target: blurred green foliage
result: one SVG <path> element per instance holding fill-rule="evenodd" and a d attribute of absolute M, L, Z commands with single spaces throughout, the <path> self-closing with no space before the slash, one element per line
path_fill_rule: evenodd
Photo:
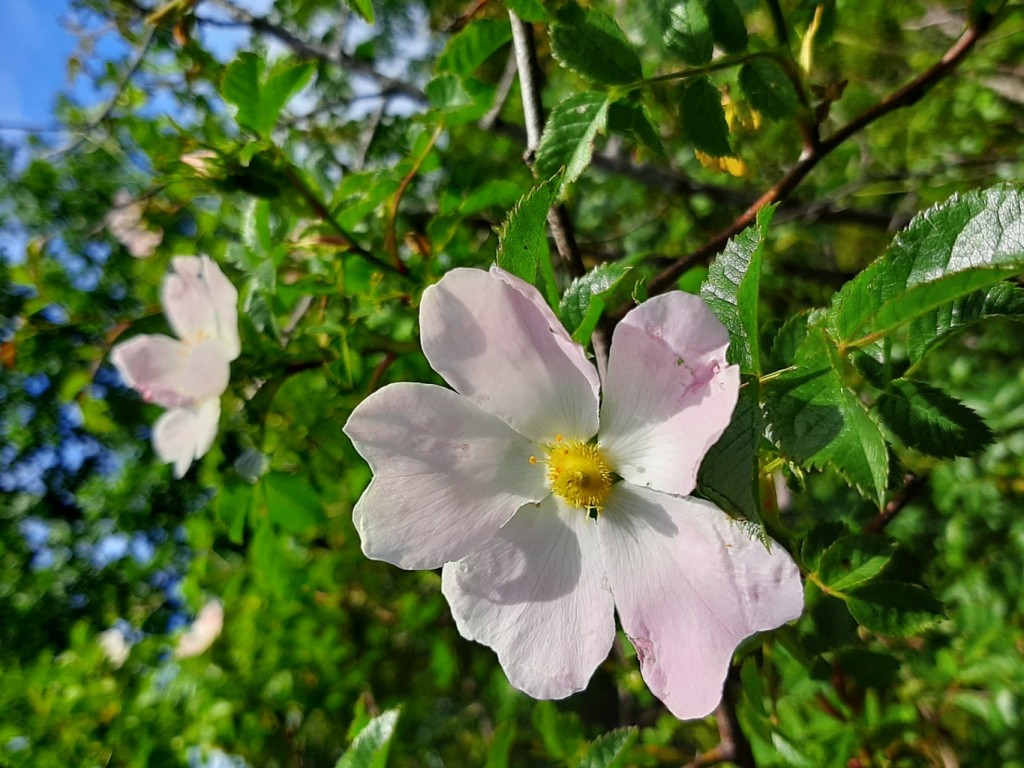
<path fill-rule="evenodd" d="M 0 155 L 0 713 L 0 766 L 665 766 L 730 761 L 743 766 L 1024 766 L 1024 516 L 1024 342 L 1021 335 L 1022 193 L 1010 183 L 1022 179 L 1024 12 L 1018 4 L 930 0 L 697 0 L 620 3 L 277 0 L 258 16 L 232 0 L 75 1 L 72 12 L 82 42 L 68 73 L 94 79 L 110 100 L 97 106 L 62 97 L 54 109 L 65 133 L 5 147 Z M 350 511 L 371 475 L 340 429 L 362 397 L 388 381 L 439 381 L 418 348 L 417 310 L 421 291 L 454 266 L 486 267 L 496 261 L 540 286 L 579 341 L 599 340 L 632 301 L 673 286 L 704 293 L 729 329 L 746 386 L 732 426 L 701 472 L 701 491 L 732 513 L 746 517 L 792 552 L 806 574 L 807 609 L 800 621 L 741 646 L 718 718 L 681 724 L 647 691 L 624 635 L 584 692 L 561 702 L 535 702 L 509 686 L 491 651 L 459 637 L 434 572 L 407 572 L 363 558 Z M 201 253 L 214 257 L 240 291 L 242 355 L 233 365 L 217 443 L 181 482 L 153 457 L 148 435 L 158 411 L 122 385 L 106 358 L 117 339 L 167 330 L 158 295 L 171 255 Z M 529 23 L 550 124 L 533 139 L 513 52 L 509 10 Z M 183 658 L 173 653 L 182 628 L 210 596 L 224 603 L 224 630 L 205 653 Z M 122 192 L 159 243 L 148 258 L 134 258 L 110 225 Z M 567 215 L 580 261 L 567 267 L 544 224 L 552 201 Z M 786 178 L 793 180 L 746 232 L 729 231 L 746 210 Z M 953 70 L 932 69 L 963 35 L 977 35 Z M 131 648 L 123 664 L 99 639 L 113 627 Z M 880 115 L 832 146 L 829 138 L 874 109 Z M 723 231 L 737 236 L 709 269 L 714 243 Z M 928 87 L 891 103 L 917 77 Z M 224 30 L 244 32 L 237 52 Z M 786 176 L 812 156 L 805 177 Z"/>

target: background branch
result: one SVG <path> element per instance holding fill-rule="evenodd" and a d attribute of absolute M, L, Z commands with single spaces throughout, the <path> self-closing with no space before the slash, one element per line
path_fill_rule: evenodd
<path fill-rule="evenodd" d="M 652 295 L 668 290 L 679 276 L 692 266 L 705 261 L 722 250 L 730 239 L 751 224 L 764 206 L 784 200 L 819 163 L 845 141 L 880 118 L 896 110 L 913 105 L 929 92 L 936 84 L 951 73 L 966 57 L 980 38 L 990 29 L 994 18 L 986 13 L 981 13 L 973 26 L 966 31 L 938 62 L 909 83 L 886 97 L 837 130 L 834 134 L 820 143 L 725 229 L 694 251 L 680 258 L 651 281 L 649 289 Z"/>

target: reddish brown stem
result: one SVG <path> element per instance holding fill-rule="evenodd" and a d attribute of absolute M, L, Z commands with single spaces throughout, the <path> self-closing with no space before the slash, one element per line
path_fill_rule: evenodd
<path fill-rule="evenodd" d="M 652 296 L 669 289 L 680 275 L 692 266 L 705 261 L 722 250 L 730 239 L 752 223 L 761 209 L 767 205 L 784 200 L 816 166 L 842 143 L 880 118 L 896 110 L 913 105 L 961 63 L 977 42 L 992 27 L 993 15 L 983 13 L 938 62 L 906 85 L 884 98 L 819 143 L 811 152 L 800 159 L 785 175 L 727 227 L 698 249 L 678 259 L 650 282 L 649 291 Z"/>

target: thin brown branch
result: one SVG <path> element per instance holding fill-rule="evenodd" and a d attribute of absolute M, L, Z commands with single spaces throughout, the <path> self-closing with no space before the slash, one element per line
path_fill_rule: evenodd
<path fill-rule="evenodd" d="M 84 126 L 78 138 L 66 146 L 57 148 L 45 154 L 43 158 L 47 160 L 66 154 L 73 153 L 85 143 L 93 132 L 109 117 L 124 91 L 142 64 L 155 36 L 156 28 L 152 26 L 148 26 L 142 38 L 137 46 L 127 67 L 115 85 L 113 92 L 98 114 Z"/>
<path fill-rule="evenodd" d="M 396 229 L 399 205 L 404 194 L 409 185 L 418 173 L 424 161 L 442 134 L 445 124 L 443 120 L 439 122 L 423 150 L 413 161 L 412 167 L 402 180 L 390 202 L 388 212 L 388 225 L 385 240 L 385 248 L 391 257 L 392 263 L 398 271 L 405 271 L 405 266 L 398 253 Z"/>
<path fill-rule="evenodd" d="M 256 15 L 228 0 L 203 0 L 211 5 L 221 9 L 235 20 L 249 26 L 253 31 L 274 38 L 285 45 L 301 58 L 327 61 L 344 67 L 346 71 L 367 77 L 378 83 L 383 89 L 402 94 L 422 103 L 428 102 L 425 93 L 413 84 L 388 76 L 376 70 L 368 62 L 348 55 L 337 49 L 333 49 L 302 39 L 290 31 L 265 17 Z"/>
<path fill-rule="evenodd" d="M 916 497 L 927 481 L 927 476 L 916 475 L 912 473 L 907 473 L 904 478 L 903 486 L 876 516 L 861 529 L 865 533 L 879 533 Z"/>
<path fill-rule="evenodd" d="M 972 27 L 968 29 L 937 63 L 908 83 L 863 112 L 826 139 L 822 140 L 810 153 L 800 159 L 785 175 L 727 227 L 694 251 L 680 258 L 651 281 L 649 289 L 652 295 L 663 292 L 671 287 L 679 276 L 692 266 L 705 261 L 722 250 L 730 239 L 752 223 L 760 210 L 766 206 L 786 199 L 808 174 L 826 157 L 845 141 L 885 115 L 914 104 L 922 98 L 940 81 L 954 71 L 970 52 L 981 37 L 991 28 L 993 17 L 983 12 Z"/>
<path fill-rule="evenodd" d="M 303 179 L 300 175 L 287 161 L 283 166 L 283 172 L 285 176 L 313 213 L 336 232 L 342 238 L 347 249 L 363 258 L 386 270 L 403 276 L 407 274 L 407 270 L 401 261 L 394 265 L 382 260 L 359 245 L 338 221 L 328 207 Z"/>

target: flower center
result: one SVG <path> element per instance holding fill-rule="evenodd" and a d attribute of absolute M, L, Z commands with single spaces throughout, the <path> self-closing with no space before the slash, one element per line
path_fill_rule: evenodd
<path fill-rule="evenodd" d="M 593 517 L 603 509 L 603 503 L 613 483 L 611 468 L 597 446 L 577 440 L 566 441 L 558 434 L 554 443 L 544 446 L 547 453 L 547 473 L 551 491 L 573 508 L 589 510 Z"/>

